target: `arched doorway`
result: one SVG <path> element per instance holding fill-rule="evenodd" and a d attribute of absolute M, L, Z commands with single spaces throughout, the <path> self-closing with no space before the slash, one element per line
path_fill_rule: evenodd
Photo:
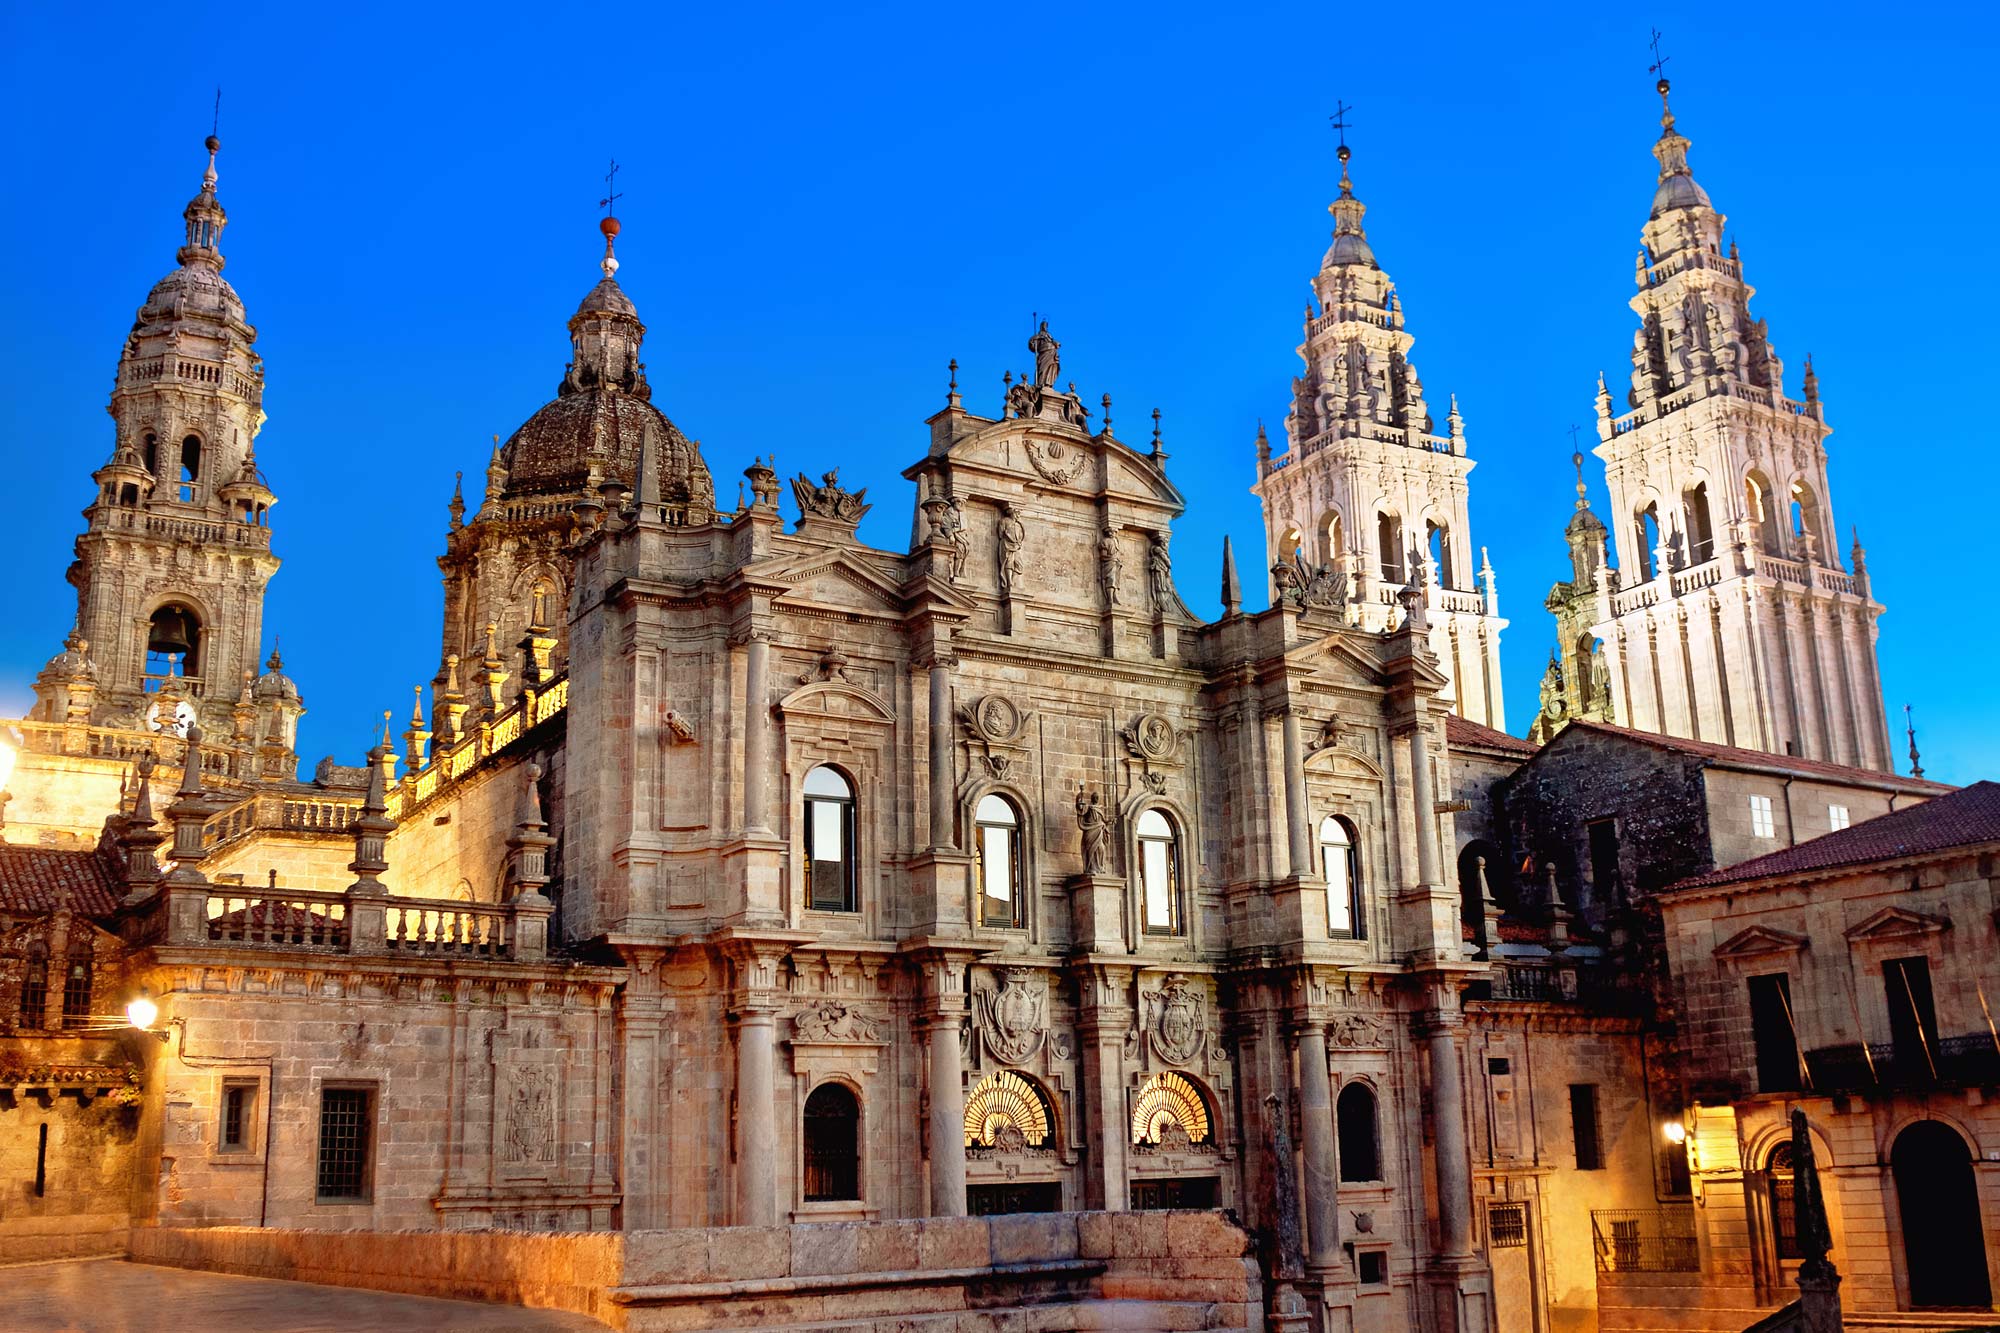
<path fill-rule="evenodd" d="M 1972 1158 L 1961 1136 L 1940 1121 L 1919 1121 L 1906 1128 L 1897 1138 L 1891 1152 L 1891 1165 L 1898 1198 L 1909 1300 L 1913 1307 L 1990 1307 L 1992 1298 Z"/>

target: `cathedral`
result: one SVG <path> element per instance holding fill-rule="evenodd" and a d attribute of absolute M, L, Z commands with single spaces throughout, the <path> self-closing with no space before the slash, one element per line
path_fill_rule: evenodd
<path fill-rule="evenodd" d="M 1330 245 L 1311 277 L 1283 452 L 1256 436 L 1265 567 L 1174 545 L 1185 503 L 1157 426 L 1128 438 L 1080 392 L 1046 323 L 995 401 L 949 392 L 906 449 L 915 494 L 906 549 L 863 545 L 868 478 L 750 466 L 734 508 L 647 375 L 641 311 L 621 281 L 612 216 L 553 397 L 493 450 L 475 506 L 455 492 L 440 550 L 444 614 L 429 694 L 356 763 L 300 768 L 302 692 L 264 632 L 277 497 L 258 462 L 264 362 L 225 263 L 214 137 L 173 270 L 147 294 L 119 356 L 111 443 L 75 545 L 76 623 L 10 731 L 0 878 L 0 1236 L 28 1257 L 144 1249 L 213 1228 L 230 1236 L 407 1233 L 791 1237 L 793 1300 L 803 1236 L 888 1236 L 917 1220 L 1211 1211 L 1242 1230 L 1260 1298 L 1144 1327 L 1473 1331 L 1745 1327 L 1847 1273 L 1849 1310 L 1991 1304 L 2000 1275 L 2000 1056 L 1971 1039 L 1923 1085 L 1869 1082 L 1802 1035 L 1825 1011 L 1829 1052 L 1880 1027 L 1901 1051 L 1965 1017 L 2000 894 L 1966 828 L 2000 845 L 1982 796 L 1894 771 L 1874 650 L 1877 616 L 1858 542 L 1842 565 L 1829 488 L 1826 415 L 1809 362 L 1798 400 L 1669 110 L 1639 256 L 1629 394 L 1595 400 L 1612 525 L 1579 498 L 1565 534 L 1574 572 L 1547 597 L 1558 635 L 1528 740 L 1505 730 L 1495 573 L 1472 535 L 1467 431 L 1417 376 L 1403 304 L 1376 255 L 1344 142 Z M 1708 892 L 1736 868 L 1781 897 L 1802 874 L 1851 878 L 1859 950 L 1887 950 L 1912 1003 L 1846 1019 L 1805 980 L 1774 1019 L 1783 960 L 1845 948 L 1841 923 L 1737 922 L 1755 891 Z M 1916 1097 L 1959 1129 L 1979 1286 L 1933 1277 L 1917 1217 L 1886 1147 Z M 1766 865 L 1931 806 L 1937 904 L 1882 907 L 1867 857 Z M 721 1328 L 727 1293 L 659 1280 L 618 1287 L 616 1327 Z M 1177 590 L 1219 578 L 1222 616 L 1204 621 Z M 856 1270 L 903 1275 L 928 1261 L 916 1250 Z M 1744 988 L 1747 1018 L 1702 1008 Z M 1792 1106 L 1812 1127 L 1774 1144 Z"/>

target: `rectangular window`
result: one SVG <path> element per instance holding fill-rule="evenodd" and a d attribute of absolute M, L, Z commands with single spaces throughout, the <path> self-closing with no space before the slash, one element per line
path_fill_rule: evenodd
<path fill-rule="evenodd" d="M 1358 1283 L 1363 1286 L 1385 1286 L 1388 1282 L 1387 1252 L 1377 1249 L 1358 1251 L 1357 1256 L 1357 1273 Z"/>
<path fill-rule="evenodd" d="M 1014 901 L 1014 829 L 983 824 L 978 830 L 980 839 L 980 867 L 983 900 L 982 923 L 995 926 L 1012 926 L 1017 923 Z"/>
<path fill-rule="evenodd" d="M 1845 805 L 1833 804 L 1828 807 L 1830 830 L 1839 831 L 1850 827 L 1851 819 L 1849 808 Z"/>
<path fill-rule="evenodd" d="M 1323 875 L 1326 885 L 1330 934 L 1345 936 L 1354 934 L 1353 907 L 1353 893 L 1350 870 L 1351 847 L 1324 841 L 1321 846 Z"/>
<path fill-rule="evenodd" d="M 1588 1084 L 1569 1085 L 1575 1159 L 1578 1170 L 1599 1170 L 1603 1166 L 1599 1135 L 1597 1086 Z"/>
<path fill-rule="evenodd" d="M 233 1152 L 249 1151 L 252 1146 L 253 1111 L 256 1095 L 256 1085 L 251 1083 L 236 1082 L 223 1085 L 218 1142 L 220 1151 Z"/>
<path fill-rule="evenodd" d="M 1747 981 L 1751 1011 L 1751 1023 L 1759 1090 L 1766 1092 L 1796 1091 L 1800 1089 L 1799 1051 L 1791 1011 L 1788 974 L 1779 973 L 1749 977 Z"/>
<path fill-rule="evenodd" d="M 1488 1211 L 1490 1248 L 1513 1248 L 1526 1246 L 1527 1234 L 1525 1204 L 1497 1204 L 1491 1206 Z"/>
<path fill-rule="evenodd" d="M 1753 795 L 1749 799 L 1753 835 L 1760 838 L 1771 838 L 1775 836 L 1775 826 L 1772 800 L 1769 796 Z"/>
<path fill-rule="evenodd" d="M 364 1201 L 369 1198 L 373 1100 L 371 1088 L 331 1087 L 322 1089 L 316 1197 L 321 1201 Z"/>
<path fill-rule="evenodd" d="M 1907 957 L 1884 961 L 1883 971 L 1895 1062 L 1899 1071 L 1907 1074 L 1933 1069 L 1938 1045 L 1938 1029 L 1927 957 Z"/>
<path fill-rule="evenodd" d="M 1602 903 L 1615 900 L 1622 894 L 1623 886 L 1620 865 L 1618 832 L 1615 819 L 1606 818 L 1591 821 L 1587 826 L 1588 840 L 1593 885 Z"/>
<path fill-rule="evenodd" d="M 1146 930 L 1150 933 L 1177 934 L 1179 929 L 1177 906 L 1172 870 L 1172 843 L 1166 839 L 1140 839 Z"/>

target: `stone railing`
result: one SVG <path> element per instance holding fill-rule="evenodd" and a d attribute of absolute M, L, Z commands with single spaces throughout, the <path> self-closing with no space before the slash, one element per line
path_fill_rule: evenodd
<path fill-rule="evenodd" d="M 148 510 L 111 505 L 97 505 L 91 511 L 91 528 L 95 531 L 131 532 L 165 540 L 240 546 L 261 550 L 268 549 L 271 543 L 271 528 L 254 524 L 159 514 Z"/>
<path fill-rule="evenodd" d="M 1613 592 L 1611 599 L 1612 616 L 1617 617 L 1632 611 L 1656 605 L 1660 599 L 1660 591 L 1657 579 Z"/>
<path fill-rule="evenodd" d="M 400 953 L 448 956 L 509 957 L 512 942 L 511 913 L 507 906 L 496 904 L 441 903 L 429 901 L 412 903 L 390 898 L 386 910 L 385 947 Z"/>
<path fill-rule="evenodd" d="M 24 749 L 31 753 L 62 754 L 132 763 L 150 753 L 162 766 L 154 781 L 172 784 L 185 761 L 185 741 L 171 732 L 94 726 L 84 727 L 22 719 L 8 722 L 22 733 Z M 201 764 L 205 776 L 224 779 L 249 779 L 253 758 L 241 751 L 210 745 L 202 749 Z"/>
<path fill-rule="evenodd" d="M 132 943 L 174 946 L 223 946 L 264 950 L 315 950 L 341 954 L 532 961 L 546 956 L 546 931 L 553 904 L 539 895 L 503 904 L 479 904 L 368 893 L 252 888 L 169 881 L 163 881 L 132 917 Z"/>
<path fill-rule="evenodd" d="M 1676 572 L 1671 575 L 1672 588 L 1675 596 L 1713 586 L 1721 581 L 1724 575 L 1724 565 L 1721 560 L 1712 558 L 1691 568 Z"/>
<path fill-rule="evenodd" d="M 259 892 L 212 888 L 206 891 L 205 940 L 288 948 L 346 949 L 350 942 L 347 898 L 341 893 L 272 890 Z"/>
<path fill-rule="evenodd" d="M 469 729 L 455 745 L 438 745 L 423 768 L 405 776 L 388 797 L 391 817 L 403 817 L 471 773 L 483 761 L 518 741 L 525 732 L 550 721 L 566 710 L 569 697 L 568 677 L 558 677 L 538 688 L 524 688 L 520 701 L 509 711 Z"/>

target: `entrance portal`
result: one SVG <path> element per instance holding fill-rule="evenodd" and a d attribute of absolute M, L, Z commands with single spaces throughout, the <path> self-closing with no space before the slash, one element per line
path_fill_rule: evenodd
<path fill-rule="evenodd" d="M 1958 1134 L 1939 1121 L 1919 1121 L 1900 1133 L 1891 1152 L 1891 1164 L 1898 1197 L 1910 1304 L 1914 1307 L 1990 1307 L 1992 1298 L 1974 1172 L 1969 1150 Z"/>
<path fill-rule="evenodd" d="M 1214 1177 L 1137 1179 L 1131 1182 L 1131 1206 L 1132 1210 L 1211 1209 L 1218 1206 L 1218 1182 Z"/>

